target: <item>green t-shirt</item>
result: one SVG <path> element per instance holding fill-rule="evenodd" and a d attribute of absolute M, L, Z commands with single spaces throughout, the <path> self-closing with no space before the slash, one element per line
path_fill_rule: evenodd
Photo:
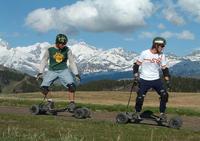
<path fill-rule="evenodd" d="M 67 68 L 68 53 L 69 49 L 68 47 L 64 47 L 63 49 L 58 49 L 54 47 L 50 47 L 48 50 L 49 54 L 49 70 L 62 70 Z"/>

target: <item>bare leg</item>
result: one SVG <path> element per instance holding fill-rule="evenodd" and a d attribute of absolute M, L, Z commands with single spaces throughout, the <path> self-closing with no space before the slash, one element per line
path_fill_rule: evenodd
<path fill-rule="evenodd" d="M 74 103 L 75 99 L 75 92 L 68 92 L 68 97 L 70 102 L 72 102 L 73 101 Z"/>
<path fill-rule="evenodd" d="M 70 101 L 68 105 L 68 108 L 69 112 L 74 112 L 75 108 L 76 108 L 75 101 L 75 92 L 68 92 L 69 101 Z"/>
<path fill-rule="evenodd" d="M 51 99 L 52 98 L 51 91 L 49 91 L 47 95 L 46 99 Z"/>

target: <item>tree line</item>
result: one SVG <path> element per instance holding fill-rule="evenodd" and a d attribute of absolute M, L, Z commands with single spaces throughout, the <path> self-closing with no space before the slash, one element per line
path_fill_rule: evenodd
<path fill-rule="evenodd" d="M 2 92 L 3 93 L 5 88 L 8 87 L 10 91 L 7 93 L 14 92 L 12 93 L 31 92 L 38 92 L 40 87 L 41 81 L 42 80 L 38 81 L 33 77 L 27 76 L 24 74 L 18 73 L 11 71 L 0 71 L 0 92 Z M 81 84 L 77 87 L 78 92 L 79 91 L 130 91 L 131 88 L 133 83 L 133 80 L 98 80 L 94 81 L 91 81 L 87 83 Z M 182 77 L 178 77 L 172 76 L 171 81 L 171 91 L 176 92 L 200 92 L 200 79 Z M 50 87 L 50 90 L 55 91 L 66 91 L 66 88 L 56 83 Z"/>
<path fill-rule="evenodd" d="M 83 91 L 102 91 L 107 90 L 111 91 L 118 90 L 126 91 L 130 91 L 131 88 L 133 84 L 133 80 L 98 80 L 100 81 L 95 81 L 89 82 L 85 84 L 80 85 L 78 88 L 78 90 Z M 200 92 L 200 79 L 180 77 L 172 77 L 171 80 L 171 86 L 170 91 L 177 92 Z M 164 80 L 163 82 L 166 88 L 165 82 Z"/>

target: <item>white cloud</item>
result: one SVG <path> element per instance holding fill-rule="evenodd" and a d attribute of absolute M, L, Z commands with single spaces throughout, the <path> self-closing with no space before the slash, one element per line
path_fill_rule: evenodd
<path fill-rule="evenodd" d="M 178 0 L 178 4 L 181 8 L 187 12 L 188 12 L 195 17 L 196 17 L 196 19 L 199 23 L 200 21 L 200 0 Z"/>
<path fill-rule="evenodd" d="M 143 0 L 141 1 L 135 0 L 83 0 L 75 3 L 71 5 L 67 5 L 59 9 L 54 8 L 48 9 L 43 8 L 35 10 L 29 13 L 25 21 L 27 25 L 40 32 L 46 32 L 51 30 L 55 30 L 71 32 L 78 30 L 82 30 L 96 32 L 112 31 L 113 32 L 127 32 L 135 30 L 137 28 L 145 25 L 145 19 L 149 17 L 153 14 L 153 4 L 148 0 Z"/>
<path fill-rule="evenodd" d="M 190 40 L 194 40 L 195 38 L 194 34 L 187 30 L 185 30 L 182 32 L 177 34 L 177 37 L 180 39 Z"/>
<path fill-rule="evenodd" d="M 172 38 L 175 34 L 174 33 L 169 31 L 166 31 L 162 33 L 161 32 L 160 36 L 166 38 Z"/>
<path fill-rule="evenodd" d="M 142 38 L 154 38 L 156 35 L 156 33 L 150 32 L 142 32 L 139 37 Z"/>
<path fill-rule="evenodd" d="M 164 24 L 160 23 L 158 26 L 159 29 L 165 29 L 166 28 Z"/>
<path fill-rule="evenodd" d="M 134 41 L 134 38 L 132 37 L 128 37 L 123 39 L 126 41 Z"/>
<path fill-rule="evenodd" d="M 187 30 L 185 30 L 179 33 L 167 31 L 163 32 L 159 34 L 152 32 L 142 32 L 140 36 L 142 38 L 154 38 L 156 36 L 160 36 L 168 39 L 169 38 L 175 38 L 185 40 L 193 40 L 195 39 L 195 35 L 191 32 Z"/>
<path fill-rule="evenodd" d="M 167 38 L 175 38 L 185 40 L 194 40 L 195 39 L 195 35 L 191 32 L 187 30 L 185 30 L 179 33 L 167 31 L 160 34 L 162 37 Z"/>
<path fill-rule="evenodd" d="M 164 15 L 165 18 L 172 23 L 176 25 L 181 25 L 185 24 L 185 21 L 182 16 L 179 15 L 176 10 L 172 7 L 169 7 L 167 8 L 162 11 Z"/>
<path fill-rule="evenodd" d="M 56 9 L 54 8 L 50 9 L 40 8 L 42 9 L 37 9 L 30 13 L 29 14 L 27 18 L 26 19 L 26 25 L 30 25 L 32 28 L 36 29 L 41 32 L 45 32 L 55 27 L 56 23 L 54 20 L 56 20 L 55 17 Z"/>

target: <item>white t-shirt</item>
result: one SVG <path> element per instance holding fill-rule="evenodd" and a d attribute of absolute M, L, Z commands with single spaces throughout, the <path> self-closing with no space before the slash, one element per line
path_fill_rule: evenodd
<path fill-rule="evenodd" d="M 150 49 L 143 51 L 140 55 L 137 61 L 138 61 L 143 64 L 140 65 L 140 78 L 144 79 L 145 80 L 155 80 L 160 78 L 159 73 L 160 68 L 166 66 L 167 64 L 167 62 L 164 54 L 163 53 L 159 54 L 153 54 L 150 50 Z"/>

